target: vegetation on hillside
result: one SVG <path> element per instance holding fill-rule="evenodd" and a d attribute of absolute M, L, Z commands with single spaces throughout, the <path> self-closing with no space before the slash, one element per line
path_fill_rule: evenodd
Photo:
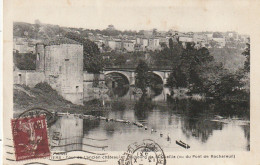
<path fill-rule="evenodd" d="M 74 40 L 82 44 L 83 46 L 83 56 L 84 70 L 85 70 L 91 73 L 99 73 L 102 69 L 103 71 L 104 64 L 102 56 L 100 53 L 98 46 L 93 42 L 83 37 L 79 34 L 71 32 L 67 33 L 66 32 L 65 37 Z"/>
<path fill-rule="evenodd" d="M 249 84 L 249 70 L 250 46 L 248 43 L 248 47 L 243 53 L 247 59 L 244 64 L 244 67 L 234 72 L 231 72 L 223 67 L 223 64 L 216 61 L 206 48 L 197 49 L 196 50 L 192 44 L 187 44 L 186 48 L 183 48 L 182 53 L 178 54 L 179 57 L 175 57 L 175 62 L 179 65 L 172 64 L 172 72 L 169 77 L 167 81 L 167 85 L 172 88 L 184 87 L 189 89 L 190 93 L 195 93 L 202 94 L 206 96 L 222 99 L 244 100 L 249 101 L 249 87 L 247 87 Z"/>
<path fill-rule="evenodd" d="M 23 70 L 35 70 L 36 68 L 36 54 L 30 53 L 26 53 L 22 54 L 18 52 L 13 52 L 13 58 L 14 64 L 18 69 Z"/>
<path fill-rule="evenodd" d="M 14 111 L 17 112 L 25 110 L 36 107 L 39 107 L 44 108 L 51 111 L 58 112 L 82 113 L 86 113 L 92 110 L 99 108 L 96 103 L 90 103 L 83 106 L 84 105 L 76 105 L 66 100 L 55 90 L 48 84 L 46 82 L 42 83 L 38 83 L 35 87 L 31 88 L 27 86 L 23 85 L 14 85 L 14 91 L 13 99 L 14 107 Z"/>

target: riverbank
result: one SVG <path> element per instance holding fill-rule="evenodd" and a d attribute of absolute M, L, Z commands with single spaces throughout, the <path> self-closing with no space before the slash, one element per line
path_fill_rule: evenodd
<path fill-rule="evenodd" d="M 14 112 L 15 114 L 20 113 L 26 110 L 31 108 L 38 107 L 46 109 L 53 112 L 63 112 L 76 113 L 74 112 L 81 113 L 85 113 L 95 109 L 98 108 L 95 102 L 84 105 L 76 105 L 66 100 L 61 96 L 59 95 L 57 91 L 53 89 L 46 83 L 38 83 L 34 88 L 30 88 L 24 85 L 14 85 L 13 94 Z"/>

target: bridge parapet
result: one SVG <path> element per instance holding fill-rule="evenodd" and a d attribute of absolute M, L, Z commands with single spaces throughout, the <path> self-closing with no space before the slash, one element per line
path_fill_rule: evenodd
<path fill-rule="evenodd" d="M 106 75 L 112 73 L 118 73 L 126 77 L 130 85 L 135 85 L 135 68 L 107 68 L 103 70 L 104 75 Z M 171 71 L 172 70 L 152 70 L 152 69 L 149 71 L 155 74 L 160 77 L 163 83 L 164 86 L 167 82 L 167 78 L 168 78 Z"/>

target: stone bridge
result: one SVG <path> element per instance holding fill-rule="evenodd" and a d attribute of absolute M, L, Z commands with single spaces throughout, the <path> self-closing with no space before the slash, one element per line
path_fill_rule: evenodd
<path fill-rule="evenodd" d="M 104 75 L 107 75 L 113 73 L 117 73 L 125 77 L 128 81 L 130 85 L 135 85 L 135 76 L 136 76 L 135 72 L 135 68 L 105 68 L 103 71 Z M 169 77 L 171 70 L 167 69 L 169 70 L 157 69 L 150 69 L 149 72 L 150 72 L 157 76 L 162 80 L 164 86 L 167 82 L 167 78 Z"/>

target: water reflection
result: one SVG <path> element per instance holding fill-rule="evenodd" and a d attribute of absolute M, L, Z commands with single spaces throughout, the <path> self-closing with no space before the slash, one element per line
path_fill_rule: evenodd
<path fill-rule="evenodd" d="M 50 131 L 51 139 L 50 137 L 50 142 L 52 151 L 63 151 L 80 150 L 82 149 L 82 145 L 83 129 L 83 121 L 82 119 L 69 115 L 71 116 L 65 116 L 58 119 L 55 124 L 51 126 Z"/>
<path fill-rule="evenodd" d="M 148 111 L 149 111 L 153 110 L 154 106 L 154 105 L 151 98 L 148 97 L 144 95 L 142 95 L 140 99 L 136 102 L 134 108 L 135 112 L 135 116 L 136 116 L 138 120 L 143 120 L 147 119 L 148 115 Z"/>
<path fill-rule="evenodd" d="M 79 142 L 90 142 L 80 138 L 71 138 L 69 137 L 76 136 L 87 137 L 91 138 L 95 137 L 107 139 L 106 144 L 108 144 L 108 150 L 119 151 L 124 151 L 130 143 L 136 142 L 140 140 L 148 138 L 157 141 L 166 151 L 184 150 L 175 144 L 174 140 L 181 140 L 186 142 L 192 147 L 188 150 L 250 150 L 249 104 L 233 102 L 225 102 L 217 100 L 210 100 L 174 99 L 166 98 L 169 91 L 167 88 L 163 88 L 160 93 L 152 91 L 145 96 L 139 96 L 132 94 L 133 87 L 128 87 L 125 91 L 115 90 L 110 92 L 112 93 L 103 105 L 110 108 L 91 111 L 87 113 L 96 116 L 103 116 L 109 119 L 119 119 L 123 120 L 136 121 L 141 123 L 149 129 L 139 128 L 132 124 L 126 124 L 117 122 L 95 119 L 75 119 L 72 117 L 63 117 L 57 121 L 53 128 L 50 129 L 52 136 L 60 132 L 61 136 L 69 139 L 66 143 Z M 67 150 L 72 148 L 65 147 L 59 149 Z M 100 97 L 100 103 L 102 103 L 102 97 Z M 166 140 L 168 136 L 172 140 Z M 63 141 L 59 144 L 65 144 Z M 80 148 L 81 146 L 74 146 Z M 92 150 L 98 150 L 94 148 Z"/>

